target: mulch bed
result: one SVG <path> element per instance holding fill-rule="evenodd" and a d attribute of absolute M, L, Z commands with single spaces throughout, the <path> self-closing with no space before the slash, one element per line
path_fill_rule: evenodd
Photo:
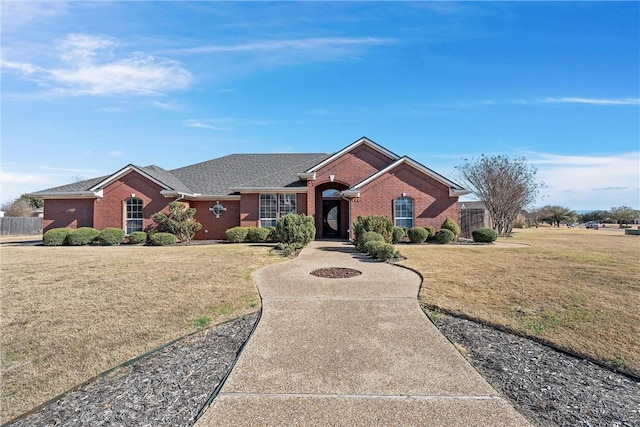
<path fill-rule="evenodd" d="M 326 278 L 333 278 L 337 279 L 348 278 L 358 276 L 362 274 L 361 271 L 349 268 L 335 267 L 328 268 L 324 268 L 315 270 L 310 273 L 310 274 L 317 277 Z"/>
<path fill-rule="evenodd" d="M 507 333 L 467 320 L 448 315 L 438 315 L 431 317 L 443 334 L 453 342 L 460 344 L 467 349 L 469 361 L 497 390 L 511 401 L 518 411 L 537 426 L 640 426 L 640 382 L 634 379 L 578 358 L 560 352 L 531 340 Z"/>
<path fill-rule="evenodd" d="M 237 357 L 238 352 L 249 336 L 258 318 L 258 314 L 252 314 L 192 335 L 116 371 L 107 377 L 101 378 L 46 405 L 34 413 L 13 423 L 11 427 L 42 426 L 143 426 L 184 426 L 193 424 L 196 416 L 205 405 L 220 382 L 224 378 Z"/>
<path fill-rule="evenodd" d="M 238 351 L 249 336 L 257 319 L 256 313 L 201 332 L 179 341 L 87 385 L 76 391 L 69 392 L 60 399 L 44 406 L 34 413 L 12 424 L 12 426 L 75 426 L 98 425 L 121 426 L 145 425 L 162 426 L 190 426 L 236 359 Z M 513 403 L 517 410 L 537 426 L 640 426 L 640 383 L 636 380 L 586 361 L 559 352 L 539 343 L 449 315 L 431 316 L 444 335 L 468 349 L 468 359 L 495 388 Z"/>

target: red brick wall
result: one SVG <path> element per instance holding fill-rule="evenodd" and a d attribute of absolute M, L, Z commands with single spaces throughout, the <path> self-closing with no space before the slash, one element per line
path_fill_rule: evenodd
<path fill-rule="evenodd" d="M 243 194 L 240 203 L 240 225 L 246 227 L 255 227 L 259 226 L 259 194 Z"/>
<path fill-rule="evenodd" d="M 447 217 L 453 217 L 459 224 L 458 197 L 449 197 L 449 188 L 428 176 L 421 173 L 409 165 L 404 164 L 399 166 L 384 176 L 363 187 L 360 192 L 361 196 L 359 200 L 352 201 L 352 220 L 356 219 L 358 215 L 384 215 L 394 219 L 394 200 L 404 193 L 414 200 L 414 226 L 425 226 L 429 225 L 439 229 L 442 224 Z"/>
<path fill-rule="evenodd" d="M 225 231 L 228 229 L 240 225 L 240 201 L 219 201 L 228 209 L 218 218 L 209 210 L 217 201 L 193 201 L 190 206 L 196 209 L 196 213 L 195 220 L 202 224 L 202 229 L 196 233 L 195 239 L 203 239 L 226 240 Z"/>
<path fill-rule="evenodd" d="M 316 173 L 316 178 L 315 187 L 326 182 L 330 182 L 330 175 L 334 175 L 336 182 L 343 183 L 350 187 L 370 176 L 392 163 L 394 161 L 383 154 L 364 144 L 362 144 L 351 151 L 343 155 L 319 169 Z"/>
<path fill-rule="evenodd" d="M 63 199 L 57 200 L 51 199 L 45 201 L 44 209 L 43 228 L 45 232 L 53 228 L 67 227 L 71 228 L 88 227 L 93 227 L 93 213 L 94 199 Z"/>
<path fill-rule="evenodd" d="M 130 172 L 125 176 L 110 184 L 103 190 L 103 199 L 96 199 L 93 212 L 94 216 L 93 221 L 94 227 L 101 230 L 108 227 L 124 228 L 124 202 L 134 194 L 138 198 L 143 200 L 143 212 L 144 216 L 143 223 L 143 229 L 153 225 L 151 215 L 162 210 L 166 210 L 168 203 L 172 200 L 166 198 L 160 194 L 162 187 L 149 180 L 136 172 Z"/>

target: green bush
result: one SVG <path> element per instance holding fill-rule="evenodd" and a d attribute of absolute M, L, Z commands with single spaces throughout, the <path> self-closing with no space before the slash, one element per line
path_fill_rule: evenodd
<path fill-rule="evenodd" d="M 441 229 L 436 233 L 435 237 L 438 243 L 442 244 L 446 244 L 451 242 L 455 239 L 455 235 L 451 230 L 447 229 Z"/>
<path fill-rule="evenodd" d="M 313 217 L 303 214 L 291 214 L 284 215 L 277 224 L 274 234 L 275 240 L 280 243 L 291 244 L 296 243 L 304 247 L 315 238 L 316 231 L 315 224 Z"/>
<path fill-rule="evenodd" d="M 364 243 L 364 247 L 363 250 L 368 254 L 373 257 L 376 257 L 379 247 L 385 244 L 385 242 L 383 241 L 375 240 L 371 240 Z"/>
<path fill-rule="evenodd" d="M 441 229 L 447 229 L 454 233 L 454 239 L 457 239 L 461 232 L 461 230 L 459 226 L 453 218 L 448 217 L 443 223 L 441 227 Z"/>
<path fill-rule="evenodd" d="M 362 240 L 364 233 L 368 231 L 373 231 L 378 233 L 383 236 L 385 242 L 389 243 L 392 241 L 393 229 L 393 223 L 389 217 L 383 216 L 369 215 L 371 216 L 358 216 L 354 224 L 354 236 L 355 234 L 354 244 L 358 250 L 362 251 L 364 242 Z"/>
<path fill-rule="evenodd" d="M 124 242 L 125 238 L 125 233 L 123 229 L 117 228 L 107 228 L 102 230 L 98 236 L 97 240 L 103 245 L 118 245 Z"/>
<path fill-rule="evenodd" d="M 91 227 L 81 227 L 74 230 L 69 233 L 66 238 L 66 243 L 72 246 L 80 246 L 87 245 L 91 243 L 97 238 L 101 231 Z"/>
<path fill-rule="evenodd" d="M 268 228 L 250 227 L 247 234 L 247 241 L 254 243 L 261 243 L 266 241 L 272 231 Z"/>
<path fill-rule="evenodd" d="M 299 243 L 291 243 L 282 249 L 282 255 L 286 257 L 288 257 L 292 255 L 296 250 L 300 249 L 304 246 L 303 245 Z"/>
<path fill-rule="evenodd" d="M 129 243 L 132 244 L 141 244 L 146 242 L 147 240 L 147 233 L 143 231 L 135 231 L 130 234 L 129 239 Z"/>
<path fill-rule="evenodd" d="M 381 234 L 374 231 L 368 231 L 364 233 L 363 234 L 361 238 L 362 244 L 363 245 L 370 241 L 376 241 L 385 242 L 385 239 Z"/>
<path fill-rule="evenodd" d="M 384 243 L 382 243 L 378 248 L 376 252 L 375 256 L 377 259 L 385 261 L 391 259 L 395 257 L 397 252 L 395 248 L 392 244 Z"/>
<path fill-rule="evenodd" d="M 165 246 L 175 244 L 177 240 L 175 235 L 170 233 L 162 232 L 157 232 L 152 236 L 151 241 L 152 246 Z"/>
<path fill-rule="evenodd" d="M 187 207 L 184 203 L 177 201 L 169 202 L 168 209 L 168 213 L 162 212 L 154 213 L 150 218 L 157 224 L 156 229 L 161 232 L 168 232 L 175 235 L 177 239 L 182 242 L 188 242 L 192 240 L 197 232 L 202 228 L 202 224 L 194 220 L 196 209 Z"/>
<path fill-rule="evenodd" d="M 225 235 L 228 241 L 232 243 L 243 243 L 246 239 L 250 228 L 237 226 L 232 228 L 225 231 Z"/>
<path fill-rule="evenodd" d="M 425 241 L 429 237 L 429 233 L 425 228 L 421 227 L 413 227 L 413 228 L 408 229 L 407 234 L 409 238 L 412 243 L 421 243 Z"/>
<path fill-rule="evenodd" d="M 498 235 L 497 231 L 489 228 L 480 228 L 473 231 L 472 235 L 474 242 L 480 242 L 489 243 L 493 242 L 497 239 Z"/>
<path fill-rule="evenodd" d="M 400 227 L 394 227 L 392 233 L 392 243 L 396 244 L 397 243 L 402 242 L 406 234 L 405 229 Z"/>
<path fill-rule="evenodd" d="M 49 230 L 43 234 L 43 245 L 48 246 L 60 246 L 66 243 L 66 239 L 69 234 L 74 230 L 70 228 L 55 228 Z"/>
<path fill-rule="evenodd" d="M 426 226 L 424 227 L 428 232 L 429 233 L 427 239 L 428 240 L 434 237 L 436 232 L 434 227 L 430 226 Z"/>

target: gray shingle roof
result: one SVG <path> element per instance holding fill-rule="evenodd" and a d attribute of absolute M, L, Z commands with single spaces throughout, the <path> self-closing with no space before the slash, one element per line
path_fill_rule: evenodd
<path fill-rule="evenodd" d="M 232 194 L 236 188 L 275 188 L 302 187 L 306 184 L 298 178 L 297 174 L 301 173 L 326 159 L 330 155 L 322 153 L 305 153 L 301 154 L 234 154 L 184 167 L 168 171 L 156 165 L 142 167 L 131 165 L 147 174 L 168 188 L 177 192 L 188 194 L 217 195 L 225 195 Z M 39 194 L 67 193 L 89 191 L 92 187 L 114 175 L 109 175 L 69 184 L 32 193 L 35 197 Z"/>
<path fill-rule="evenodd" d="M 305 154 L 234 154 L 174 170 L 170 172 L 196 193 L 207 195 L 223 195 L 232 193 L 235 188 L 280 188 L 302 186 L 306 185 L 298 179 L 297 174 L 302 172 L 325 159 L 329 155 L 322 153 Z"/>

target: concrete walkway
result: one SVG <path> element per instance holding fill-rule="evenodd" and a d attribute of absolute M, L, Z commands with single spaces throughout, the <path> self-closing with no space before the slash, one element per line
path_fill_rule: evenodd
<path fill-rule="evenodd" d="M 198 426 L 308 425 L 313 426 L 429 425 L 436 426 L 514 426 L 529 425 L 467 362 L 421 311 L 417 299 L 420 277 L 409 270 L 370 260 L 355 251 L 351 245 L 339 242 L 314 242 L 294 260 L 269 266 L 257 272 L 254 277 L 262 297 L 263 307 L 262 319 L 217 398 L 198 422 Z M 345 267 L 359 270 L 363 275 L 345 279 L 328 279 L 311 276 L 309 272 L 322 267 Z"/>

